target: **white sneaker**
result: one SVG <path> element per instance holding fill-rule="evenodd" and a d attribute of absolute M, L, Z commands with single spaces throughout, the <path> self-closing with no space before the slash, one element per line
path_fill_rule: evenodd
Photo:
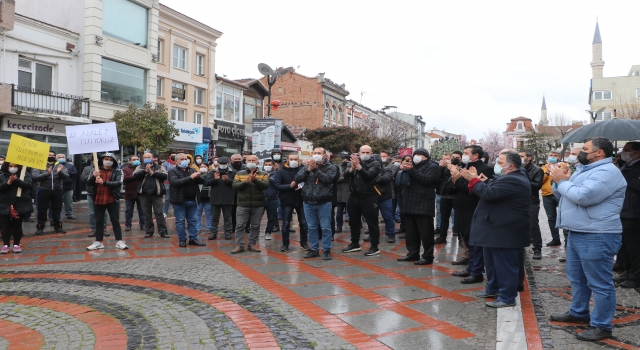
<path fill-rule="evenodd" d="M 96 241 L 93 243 L 88 247 L 87 246 L 87 250 L 93 251 L 94 250 L 100 249 L 104 249 L 104 246 L 102 242 Z"/>
<path fill-rule="evenodd" d="M 121 240 L 122 241 L 118 241 L 115 246 L 117 249 L 121 249 L 123 250 L 128 249 L 128 247 L 125 243 L 125 242 Z"/>
<path fill-rule="evenodd" d="M 269 233 L 265 233 L 265 240 L 272 240 L 272 235 Z"/>

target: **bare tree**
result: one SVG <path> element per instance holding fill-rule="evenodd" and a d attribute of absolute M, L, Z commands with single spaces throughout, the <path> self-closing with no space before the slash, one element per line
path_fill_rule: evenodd
<path fill-rule="evenodd" d="M 483 150 L 488 153 L 490 160 L 494 160 L 499 156 L 499 152 L 503 149 L 508 148 L 512 148 L 512 138 L 506 135 L 499 131 L 495 130 L 489 130 L 483 134 L 482 145 Z"/>
<path fill-rule="evenodd" d="M 549 150 L 560 150 L 561 157 L 563 157 L 569 145 L 567 144 L 561 144 L 560 141 L 570 132 L 582 126 L 582 124 L 573 123 L 571 119 L 563 112 L 555 112 L 548 118 L 549 122 L 546 126 L 542 126 L 539 131 L 546 136 L 547 143 Z"/>
<path fill-rule="evenodd" d="M 614 106 L 609 106 L 607 107 L 614 110 L 614 117 L 621 119 L 632 119 L 636 120 L 640 119 L 640 104 L 636 103 L 637 99 L 627 94 L 628 95 L 620 95 L 616 98 Z"/>

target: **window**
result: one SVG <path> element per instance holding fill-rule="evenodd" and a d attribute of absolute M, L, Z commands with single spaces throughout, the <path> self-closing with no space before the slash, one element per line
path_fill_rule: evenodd
<path fill-rule="evenodd" d="M 329 104 L 327 103 L 325 104 L 324 115 L 324 119 L 327 120 L 329 119 Z"/>
<path fill-rule="evenodd" d="M 229 87 L 221 86 L 222 92 L 217 92 L 216 101 L 217 103 L 216 118 L 238 123 L 242 123 L 241 109 L 242 107 L 241 100 L 242 102 L 242 91 L 234 89 Z"/>
<path fill-rule="evenodd" d="M 162 63 L 163 62 L 162 55 L 164 43 L 163 40 L 158 40 L 157 43 L 157 59 L 158 63 Z"/>
<path fill-rule="evenodd" d="M 263 118 L 262 100 L 244 96 L 244 120 L 249 121 L 255 118 Z"/>
<path fill-rule="evenodd" d="M 204 105 L 204 89 L 194 88 L 194 103 L 197 105 Z"/>
<path fill-rule="evenodd" d="M 610 111 L 603 111 L 603 112 L 596 114 L 596 119 L 597 121 L 608 120 L 612 119 L 612 112 Z"/>
<path fill-rule="evenodd" d="M 610 90 L 606 90 L 604 91 L 594 91 L 593 94 L 593 99 L 596 100 L 611 100 L 612 98 L 612 91 Z"/>
<path fill-rule="evenodd" d="M 195 112 L 194 117 L 194 123 L 201 125 L 203 124 L 203 113 L 199 112 Z"/>
<path fill-rule="evenodd" d="M 172 100 L 183 101 L 183 103 L 186 99 L 186 85 L 181 83 L 173 82 L 172 83 Z"/>
<path fill-rule="evenodd" d="M 146 70 L 103 58 L 102 65 L 101 101 L 106 102 L 124 105 L 128 105 L 133 104 L 138 107 L 142 107 L 146 101 Z"/>
<path fill-rule="evenodd" d="M 636 89 L 636 97 L 639 98 L 640 98 L 640 88 Z"/>
<path fill-rule="evenodd" d="M 196 57 L 196 73 L 197 75 L 204 76 L 204 56 L 202 55 L 197 54 Z"/>
<path fill-rule="evenodd" d="M 129 0 L 103 0 L 103 33 L 113 37 L 139 46 L 146 47 L 147 45 L 148 31 L 147 27 L 148 19 L 147 9 Z"/>
<path fill-rule="evenodd" d="M 175 121 L 185 121 L 185 109 L 173 108 L 171 110 L 171 119 Z"/>
<path fill-rule="evenodd" d="M 336 120 L 336 109 L 334 105 L 331 110 L 331 118 L 332 122 L 335 122 Z"/>
<path fill-rule="evenodd" d="M 173 51 L 173 67 L 179 69 L 186 70 L 186 62 L 187 50 L 184 48 L 178 46 L 174 46 Z"/>
<path fill-rule="evenodd" d="M 157 92 L 156 90 L 157 97 L 162 97 L 163 83 L 164 79 L 159 77 L 157 79 Z"/>
<path fill-rule="evenodd" d="M 337 120 L 338 118 L 338 124 L 342 124 L 342 114 L 343 116 L 342 110 L 340 107 L 338 110 L 338 115 Z"/>
<path fill-rule="evenodd" d="M 524 130 L 524 126 L 523 123 L 519 122 L 517 124 L 517 130 Z"/>
<path fill-rule="evenodd" d="M 28 60 L 19 59 L 18 85 L 29 89 L 33 88 L 44 91 L 52 91 L 53 70 L 53 66 L 46 65 Z"/>

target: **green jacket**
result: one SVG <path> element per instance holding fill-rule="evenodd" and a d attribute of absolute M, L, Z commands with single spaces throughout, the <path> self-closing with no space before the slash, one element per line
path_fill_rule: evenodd
<path fill-rule="evenodd" d="M 261 171 L 256 171 L 256 178 L 251 183 L 247 183 L 246 180 L 249 174 L 249 170 L 241 170 L 236 173 L 232 186 L 237 192 L 237 205 L 243 207 L 256 208 L 265 206 L 266 202 L 266 198 L 263 191 L 269 187 L 269 182 L 268 173 Z"/>

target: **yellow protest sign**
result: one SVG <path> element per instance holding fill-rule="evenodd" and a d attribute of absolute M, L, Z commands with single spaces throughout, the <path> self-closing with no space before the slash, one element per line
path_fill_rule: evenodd
<path fill-rule="evenodd" d="M 42 170 L 46 170 L 47 161 L 50 145 L 46 143 L 33 140 L 12 133 L 5 160 L 10 163 L 15 163 L 20 165 Z"/>

